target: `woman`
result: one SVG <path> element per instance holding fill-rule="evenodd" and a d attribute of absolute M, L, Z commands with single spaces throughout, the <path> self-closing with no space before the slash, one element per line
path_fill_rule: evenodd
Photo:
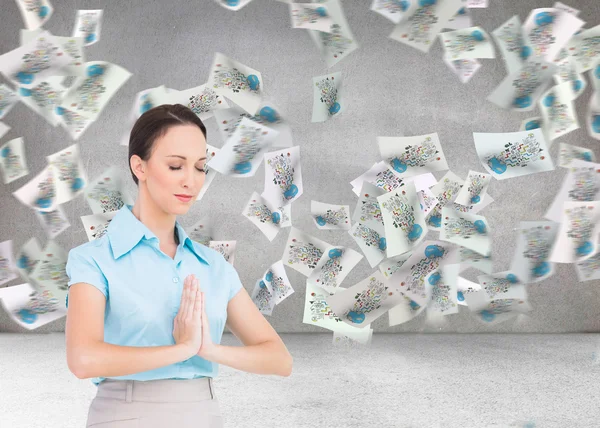
<path fill-rule="evenodd" d="M 291 374 L 292 358 L 278 335 L 259 311 L 242 285 L 236 271 L 220 253 L 191 240 L 176 220 L 176 216 L 185 214 L 194 202 L 205 180 L 206 146 L 206 129 L 201 120 L 188 108 L 178 104 L 157 106 L 141 115 L 131 131 L 129 146 L 129 165 L 133 179 L 138 187 L 138 196 L 134 205 L 124 205 L 116 214 L 102 237 L 74 248 L 69 253 L 66 270 L 69 277 L 67 305 L 66 342 L 68 367 L 79 379 L 90 378 L 99 387 L 89 409 L 87 427 L 223 427 L 223 420 L 212 382 L 221 364 L 252 373 L 287 376 Z M 245 346 L 221 346 L 220 342 L 225 324 Z"/>

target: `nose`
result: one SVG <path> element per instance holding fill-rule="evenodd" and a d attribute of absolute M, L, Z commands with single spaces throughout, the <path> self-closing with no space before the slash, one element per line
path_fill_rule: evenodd
<path fill-rule="evenodd" d="M 194 185 L 194 168 L 193 166 L 190 168 L 186 168 L 186 173 L 183 178 L 182 185 L 184 188 L 189 190 L 193 189 Z"/>

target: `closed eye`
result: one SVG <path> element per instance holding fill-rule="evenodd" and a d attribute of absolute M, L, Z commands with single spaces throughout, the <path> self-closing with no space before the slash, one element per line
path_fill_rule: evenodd
<path fill-rule="evenodd" d="M 181 167 L 175 167 L 169 166 L 169 169 L 172 170 L 181 170 Z M 206 170 L 203 168 L 195 168 L 200 172 L 206 173 Z"/>

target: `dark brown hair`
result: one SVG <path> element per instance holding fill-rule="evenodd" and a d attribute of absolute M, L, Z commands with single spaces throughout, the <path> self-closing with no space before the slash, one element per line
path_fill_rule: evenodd
<path fill-rule="evenodd" d="M 189 108 L 180 104 L 164 104 L 159 106 L 149 109 L 140 116 L 135 123 L 131 131 L 129 141 L 129 162 L 133 155 L 137 155 L 143 160 L 148 160 L 151 155 L 155 140 L 165 134 L 169 128 L 179 125 L 188 124 L 192 124 L 198 126 L 206 139 L 207 134 L 205 126 L 199 117 Z M 129 164 L 130 171 L 134 181 L 138 185 L 138 180 Z"/>

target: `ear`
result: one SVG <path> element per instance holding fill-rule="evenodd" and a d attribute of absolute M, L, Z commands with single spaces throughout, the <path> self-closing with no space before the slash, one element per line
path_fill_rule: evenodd
<path fill-rule="evenodd" d="M 146 175 L 146 162 L 137 155 L 132 155 L 130 159 L 130 165 L 131 169 L 137 178 L 139 183 L 145 181 Z"/>

